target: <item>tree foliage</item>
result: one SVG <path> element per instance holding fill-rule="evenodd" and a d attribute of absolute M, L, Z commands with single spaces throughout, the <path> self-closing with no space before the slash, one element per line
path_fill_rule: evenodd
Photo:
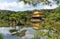
<path fill-rule="evenodd" d="M 24 1 L 24 3 L 26 3 L 30 4 L 35 5 L 40 3 L 49 5 L 53 5 L 51 4 L 52 2 L 52 1 L 59 5 L 60 4 L 60 0 L 18 0 L 20 1 Z"/>

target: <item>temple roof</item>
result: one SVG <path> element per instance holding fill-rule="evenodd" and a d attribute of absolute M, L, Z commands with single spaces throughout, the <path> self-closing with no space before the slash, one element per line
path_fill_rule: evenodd
<path fill-rule="evenodd" d="M 44 14 L 39 10 L 34 10 L 33 15 L 32 13 L 32 17 L 37 17 L 44 16 Z"/>

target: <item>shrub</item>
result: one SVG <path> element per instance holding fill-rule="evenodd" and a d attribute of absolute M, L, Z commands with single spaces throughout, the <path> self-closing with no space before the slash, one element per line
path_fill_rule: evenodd
<path fill-rule="evenodd" d="M 3 39 L 3 35 L 1 33 L 0 35 L 0 39 Z"/>

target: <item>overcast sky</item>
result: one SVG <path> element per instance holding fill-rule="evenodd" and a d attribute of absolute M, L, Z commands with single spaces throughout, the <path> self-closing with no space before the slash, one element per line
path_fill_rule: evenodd
<path fill-rule="evenodd" d="M 2 10 L 6 10 L 19 11 L 29 10 L 38 9 L 53 9 L 57 7 L 57 5 L 52 1 L 52 5 L 54 6 L 51 6 L 39 4 L 35 7 L 31 5 L 27 4 L 23 4 L 25 3 L 23 1 L 19 2 L 17 1 L 19 0 L 0 0 L 0 9 Z M 51 0 L 50 0 L 50 1 L 51 1 Z"/>

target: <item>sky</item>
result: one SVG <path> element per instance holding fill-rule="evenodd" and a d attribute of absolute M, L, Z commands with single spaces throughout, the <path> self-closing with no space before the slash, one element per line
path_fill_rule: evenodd
<path fill-rule="evenodd" d="M 27 4 L 26 3 L 25 5 L 23 1 L 18 2 L 18 0 L 0 0 L 0 8 L 1 10 L 5 10 L 18 11 L 23 11 L 28 10 L 41 9 L 53 9 L 57 7 L 58 7 L 52 0 L 48 0 L 52 2 L 52 6 L 45 5 L 39 4 L 38 3 L 36 7 L 35 7 L 31 5 Z"/>

